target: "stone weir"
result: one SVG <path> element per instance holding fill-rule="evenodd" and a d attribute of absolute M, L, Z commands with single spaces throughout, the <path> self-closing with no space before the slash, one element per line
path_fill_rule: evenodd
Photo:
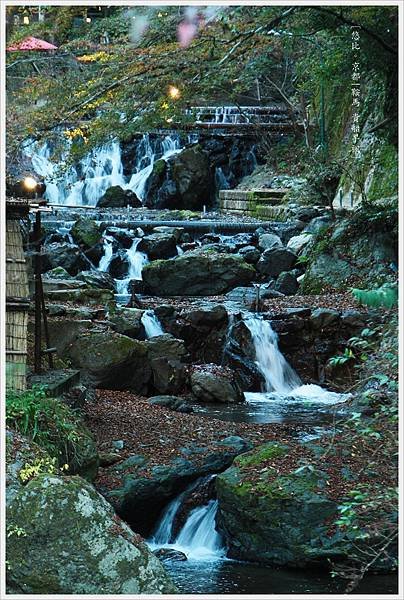
<path fill-rule="evenodd" d="M 267 221 L 237 222 L 232 222 L 217 220 L 185 221 L 187 220 L 154 220 L 130 219 L 124 220 L 120 217 L 107 219 L 103 217 L 97 219 L 98 215 L 94 215 L 95 220 L 104 228 L 111 227 L 117 227 L 127 229 L 135 229 L 139 227 L 146 231 L 159 227 L 180 227 L 189 232 L 206 233 L 246 232 L 255 232 L 259 226 L 264 229 L 269 228 L 279 227 L 279 222 Z M 64 209 L 63 214 L 65 219 L 51 218 L 44 219 L 42 223 L 45 232 L 52 232 L 57 229 L 65 226 L 67 222 L 76 220 L 81 215 L 75 214 L 69 214 L 68 210 Z"/>
<path fill-rule="evenodd" d="M 243 190 L 239 189 L 229 190 L 225 189 L 219 191 L 219 204 L 221 212 L 239 215 L 245 215 L 254 218 L 276 218 L 279 220 L 285 220 L 287 215 L 288 207 L 282 204 L 289 191 L 288 189 L 280 188 L 272 188 L 270 189 L 255 189 Z"/>

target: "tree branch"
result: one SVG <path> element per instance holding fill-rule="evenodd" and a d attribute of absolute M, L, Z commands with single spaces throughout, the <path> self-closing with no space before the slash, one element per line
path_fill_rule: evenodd
<path fill-rule="evenodd" d="M 331 15 L 336 19 L 345 24 L 351 26 L 357 26 L 369 36 L 379 43 L 386 51 L 397 57 L 398 52 L 397 49 L 393 48 L 382 39 L 378 34 L 371 30 L 367 27 L 356 22 L 342 15 L 343 14 L 336 13 L 331 9 L 323 7 L 313 6 L 308 7 L 314 10 L 320 12 Z"/>

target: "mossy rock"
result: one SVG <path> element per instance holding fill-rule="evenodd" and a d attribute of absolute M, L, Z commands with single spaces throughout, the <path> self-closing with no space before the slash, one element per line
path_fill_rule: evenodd
<path fill-rule="evenodd" d="M 324 561 L 329 557 L 340 553 L 341 547 L 335 548 L 327 538 L 328 520 L 336 515 L 338 505 L 329 498 L 323 488 L 326 475 L 315 469 L 308 471 L 297 471 L 279 475 L 277 467 L 277 459 L 284 459 L 290 450 L 286 445 L 275 442 L 270 442 L 245 454 L 238 456 L 231 467 L 216 478 L 216 485 L 219 503 L 218 526 L 226 538 L 232 557 L 274 565 L 291 565 L 298 566 L 317 561 Z"/>
<path fill-rule="evenodd" d="M 176 590 L 158 559 L 148 549 L 141 537 L 134 533 L 114 512 L 112 507 L 93 487 L 80 477 L 63 477 L 52 475 L 39 475 L 16 495 L 7 512 L 7 581 L 11 589 L 27 594 L 101 594 L 174 594 Z"/>
<path fill-rule="evenodd" d="M 150 293 L 162 296 L 189 295 L 215 295 L 225 293 L 235 287 L 249 283 L 256 277 L 256 272 L 253 266 L 246 263 L 241 256 L 218 253 L 214 252 L 188 252 L 173 260 L 162 260 L 154 261 L 145 266 L 142 272 L 143 278 Z"/>
<path fill-rule="evenodd" d="M 112 186 L 106 190 L 103 196 L 99 200 L 97 204 L 97 208 L 123 208 L 129 205 L 130 207 L 134 208 L 138 208 L 142 206 L 142 203 L 134 192 L 128 189 L 123 189 L 121 186 L 117 185 L 116 186 Z"/>
<path fill-rule="evenodd" d="M 83 217 L 78 219 L 74 224 L 70 232 L 72 237 L 75 242 L 88 248 L 93 247 L 100 239 L 102 234 L 100 228 L 97 224 L 93 219 Z"/>
<path fill-rule="evenodd" d="M 51 457 L 46 451 L 34 442 L 16 431 L 7 428 L 6 437 L 6 507 L 12 501 L 23 486 L 30 480 L 42 473 L 54 473 L 58 472 L 58 468 L 56 459 Z"/>
<path fill-rule="evenodd" d="M 151 370 L 148 360 L 148 348 L 146 342 L 136 340 L 124 335 L 114 332 L 89 331 L 85 333 L 71 343 L 67 351 L 67 357 L 71 360 L 72 364 L 86 372 L 95 386 L 108 389 L 129 389 L 138 393 L 146 393 L 151 374 Z"/>

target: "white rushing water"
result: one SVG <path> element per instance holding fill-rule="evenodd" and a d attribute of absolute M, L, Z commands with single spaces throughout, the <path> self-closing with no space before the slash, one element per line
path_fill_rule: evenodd
<path fill-rule="evenodd" d="M 41 145 L 28 139 L 24 146 L 24 152 L 31 160 L 34 171 L 43 178 L 46 185 L 45 198 L 52 204 L 71 206 L 96 206 L 97 202 L 109 187 L 116 186 L 131 190 L 143 201 L 146 183 L 152 171 L 155 161 L 161 158 L 165 160 L 181 150 L 180 141 L 177 135 L 168 135 L 161 139 L 155 139 L 151 140 L 148 134 L 144 134 L 137 148 L 134 172 L 130 177 L 124 176 L 120 145 L 118 141 L 113 141 L 91 151 L 74 166 L 66 167 L 66 158 L 71 145 L 70 141 L 63 139 L 65 150 L 57 163 L 52 157 L 51 145 L 47 142 Z"/>
<path fill-rule="evenodd" d="M 148 135 L 144 134 L 138 149 L 138 159 L 136 167 L 136 172 L 132 175 L 128 184 L 127 188 L 135 192 L 142 201 L 145 196 L 146 183 L 153 170 L 154 163 L 160 158 L 166 160 L 181 150 L 180 142 L 178 136 L 166 136 L 161 142 L 161 148 L 157 148 L 152 144 Z"/>
<path fill-rule="evenodd" d="M 142 270 L 144 266 L 148 261 L 147 255 L 137 249 L 137 248 L 142 238 L 135 238 L 130 248 L 126 250 L 126 255 L 128 260 L 129 266 L 128 276 L 121 280 L 116 280 L 116 290 L 118 295 L 127 296 L 129 293 L 129 285 L 131 280 L 142 280 Z"/>
<path fill-rule="evenodd" d="M 141 321 L 144 327 L 147 339 L 157 336 L 162 335 L 164 332 L 161 324 L 153 310 L 146 310 L 142 316 Z"/>
<path fill-rule="evenodd" d="M 278 339 L 269 322 L 258 315 L 248 314 L 244 317 L 244 322 L 250 331 L 256 354 L 256 364 L 265 378 L 265 393 L 245 393 L 246 400 L 250 402 L 259 402 L 266 401 L 279 402 L 280 398 L 284 402 L 300 402 L 304 401 L 321 404 L 333 404 L 347 400 L 350 395 L 332 392 L 314 384 L 303 384 L 297 374 L 287 362 L 278 347 Z"/>
<path fill-rule="evenodd" d="M 164 547 L 174 549 L 184 553 L 189 560 L 217 560 L 225 557 L 225 549 L 220 534 L 216 531 L 215 523 L 218 506 L 218 500 L 211 500 L 206 504 L 191 511 L 184 525 L 174 540 L 173 537 L 173 527 L 176 516 L 189 490 L 188 489 L 177 497 L 168 505 L 161 518 L 152 537 L 148 542 L 149 546 L 153 549 Z"/>
<path fill-rule="evenodd" d="M 113 246 L 114 238 L 110 236 L 104 236 L 104 242 L 103 247 L 104 253 L 99 262 L 98 270 L 105 272 L 108 272 L 109 266 L 111 262 L 113 255 Z"/>

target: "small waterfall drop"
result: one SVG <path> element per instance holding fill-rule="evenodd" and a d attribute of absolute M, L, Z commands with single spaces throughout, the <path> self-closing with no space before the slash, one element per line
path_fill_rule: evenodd
<path fill-rule="evenodd" d="M 183 552 L 189 560 L 216 560 L 225 558 L 225 550 L 221 536 L 217 531 L 215 524 L 218 507 L 218 501 L 212 499 L 207 503 L 192 510 L 178 535 L 173 540 L 174 521 L 185 499 L 197 483 L 193 483 L 190 487 L 168 504 L 157 526 L 153 535 L 148 542 L 149 546 L 153 549 L 164 547 L 174 549 Z"/>
<path fill-rule="evenodd" d="M 147 310 L 143 313 L 141 321 L 144 327 L 147 339 L 157 336 L 162 335 L 164 332 L 160 322 L 155 314 L 153 310 Z"/>
<path fill-rule="evenodd" d="M 125 251 L 129 262 L 129 269 L 128 276 L 121 280 L 116 280 L 116 290 L 118 295 L 123 296 L 129 296 L 129 285 L 131 280 L 142 280 L 142 271 L 143 267 L 148 261 L 147 255 L 144 253 L 137 250 L 137 247 L 141 240 L 141 238 L 136 238 L 133 242 L 131 247 Z"/>
<path fill-rule="evenodd" d="M 188 556 L 195 558 L 204 558 L 223 556 L 223 547 L 221 537 L 215 527 L 215 522 L 218 505 L 218 500 L 211 500 L 205 505 L 194 509 L 190 514 L 184 526 L 175 541 L 175 545 L 181 548 L 188 550 Z"/>
<path fill-rule="evenodd" d="M 287 362 L 278 347 L 278 339 L 269 322 L 257 315 L 249 314 L 244 316 L 244 322 L 250 331 L 256 354 L 256 363 L 265 378 L 265 393 L 245 393 L 246 400 L 250 402 L 263 401 L 269 401 L 296 402 L 309 401 L 315 404 L 333 404 L 346 401 L 352 394 L 341 394 L 323 389 L 320 385 L 310 384 L 303 384 L 297 374 Z"/>
<path fill-rule="evenodd" d="M 130 180 L 126 187 L 134 192 L 142 200 L 144 200 L 145 194 L 146 183 L 153 170 L 154 163 L 160 159 L 166 160 L 171 156 L 175 154 L 181 150 L 180 141 L 178 136 L 166 136 L 161 142 L 161 144 L 153 145 L 148 134 L 144 134 L 139 146 L 137 153 L 136 172 L 132 175 Z"/>
<path fill-rule="evenodd" d="M 103 247 L 104 253 L 99 262 L 98 270 L 105 272 L 108 272 L 109 266 L 111 262 L 113 254 L 113 245 L 114 239 L 110 236 L 104 236 L 104 242 Z"/>
<path fill-rule="evenodd" d="M 298 376 L 285 359 L 278 347 L 278 339 L 269 322 L 258 317 L 252 316 L 248 316 L 244 321 L 251 333 L 256 353 L 256 363 L 264 376 L 265 380 L 265 391 L 270 392 L 274 391 L 283 394 L 287 394 L 295 388 L 300 386 L 301 382 Z"/>

